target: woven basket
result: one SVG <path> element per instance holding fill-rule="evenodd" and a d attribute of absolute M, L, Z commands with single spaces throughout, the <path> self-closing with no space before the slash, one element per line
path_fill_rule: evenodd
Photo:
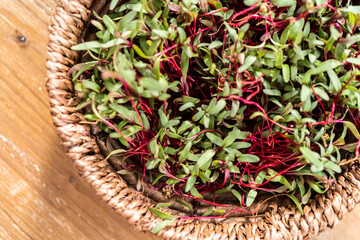
<path fill-rule="evenodd" d="M 75 110 L 76 103 L 73 99 L 74 94 L 71 80 L 68 75 L 69 69 L 77 62 L 78 53 L 71 50 L 71 46 L 77 44 L 79 38 L 86 28 L 92 10 L 96 9 L 101 11 L 109 0 L 59 0 L 49 28 L 50 32 L 48 48 L 47 73 L 47 87 L 50 99 L 53 120 L 63 144 L 67 149 L 68 155 L 74 162 L 78 172 L 94 189 L 99 196 L 119 214 L 126 218 L 131 225 L 140 231 L 150 231 L 160 220 L 149 211 L 149 207 L 154 207 L 156 202 L 130 187 L 112 168 L 102 155 L 95 139 L 91 134 L 90 127 L 80 122 L 84 119 L 82 113 Z M 265 213 L 255 217 L 232 217 L 218 221 L 192 220 L 177 222 L 160 231 L 158 235 L 165 239 L 273 239 L 307 239 L 311 236 L 317 235 L 328 227 L 332 228 L 347 213 L 355 207 L 356 203 L 360 201 L 360 170 L 353 165 L 344 172 L 325 194 L 318 195 L 305 206 L 303 215 L 293 206 L 283 207 L 276 203 L 270 205 Z M 175 210 L 166 209 L 162 210 L 172 214 L 179 214 Z"/>

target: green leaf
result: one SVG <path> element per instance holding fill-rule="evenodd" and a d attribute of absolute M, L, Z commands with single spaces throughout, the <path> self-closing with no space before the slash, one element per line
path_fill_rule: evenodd
<path fill-rule="evenodd" d="M 303 184 L 300 179 L 295 181 L 297 182 L 296 183 L 300 191 L 301 196 L 302 198 L 305 194 L 305 188 Z"/>
<path fill-rule="evenodd" d="M 226 167 L 227 167 L 230 173 L 240 173 L 240 172 L 239 168 L 232 164 L 234 163 L 230 162 L 229 162 Z"/>
<path fill-rule="evenodd" d="M 281 92 L 279 90 L 269 89 L 264 89 L 263 91 L 266 95 L 275 96 L 281 96 Z"/>
<path fill-rule="evenodd" d="M 242 196 L 241 195 L 237 190 L 233 189 L 231 191 L 235 197 L 239 200 L 240 205 L 241 207 L 242 201 Z"/>
<path fill-rule="evenodd" d="M 327 93 L 321 88 L 317 87 L 315 87 L 314 90 L 315 93 L 319 96 L 326 101 L 329 101 L 329 97 Z"/>
<path fill-rule="evenodd" d="M 304 51 L 297 45 L 292 46 L 294 47 L 294 50 L 297 56 L 300 60 L 304 60 L 305 56 L 304 55 Z"/>
<path fill-rule="evenodd" d="M 257 175 L 255 181 L 255 182 L 259 184 L 263 183 L 263 181 L 266 175 L 266 171 L 260 171 Z"/>
<path fill-rule="evenodd" d="M 293 25 L 292 21 L 284 30 L 281 35 L 280 42 L 281 46 L 282 45 L 286 44 L 287 40 L 288 40 L 291 29 Z"/>
<path fill-rule="evenodd" d="M 110 10 L 114 10 L 116 6 L 119 1 L 120 0 L 112 0 L 109 8 Z"/>
<path fill-rule="evenodd" d="M 281 175 L 280 180 L 279 182 L 285 186 L 290 190 L 293 190 L 292 184 L 291 186 L 287 179 L 283 176 L 282 177 Z"/>
<path fill-rule="evenodd" d="M 236 41 L 238 39 L 238 35 L 236 30 L 229 25 L 225 20 L 224 22 L 223 22 L 226 28 L 229 33 L 230 37 L 233 41 Z"/>
<path fill-rule="evenodd" d="M 260 116 L 264 118 L 265 118 L 265 116 L 263 112 L 257 111 L 258 112 L 254 112 L 250 117 L 250 119 L 253 119 Z"/>
<path fill-rule="evenodd" d="M 297 3 L 296 2 L 295 0 L 271 0 L 271 3 L 278 7 L 286 7 L 291 6 Z"/>
<path fill-rule="evenodd" d="M 115 35 L 115 31 L 117 30 L 117 26 L 113 20 L 107 15 L 104 15 L 103 17 L 103 21 L 105 25 L 109 31 L 112 35 Z"/>
<path fill-rule="evenodd" d="M 257 58 L 254 56 L 251 55 L 247 57 L 244 62 L 240 67 L 238 70 L 238 73 L 241 73 L 246 70 L 255 62 Z"/>
<path fill-rule="evenodd" d="M 301 43 L 303 33 L 302 30 L 304 26 L 305 22 L 305 20 L 304 18 L 300 18 L 299 20 L 295 22 L 290 32 L 289 38 L 297 45 Z"/>
<path fill-rule="evenodd" d="M 336 146 L 341 146 L 345 145 L 345 140 L 342 138 L 338 138 L 337 140 L 333 142 L 333 145 Z"/>
<path fill-rule="evenodd" d="M 183 150 L 181 152 L 179 156 L 179 161 L 182 162 L 185 160 L 186 160 L 186 159 L 191 148 L 192 144 L 191 142 L 188 142 L 185 146 Z"/>
<path fill-rule="evenodd" d="M 153 64 L 154 69 L 154 73 L 157 79 L 159 79 L 162 75 L 160 71 L 160 64 L 161 60 L 160 58 L 156 58 L 155 62 L 154 60 L 154 66 Z M 154 44 L 155 46 L 155 43 L 151 43 Z M 153 46 L 152 44 L 151 46 Z"/>
<path fill-rule="evenodd" d="M 170 32 L 165 30 L 154 29 L 153 28 L 152 33 L 164 39 L 168 39 L 170 35 Z"/>
<path fill-rule="evenodd" d="M 234 128 L 225 138 L 222 143 L 223 146 L 226 147 L 230 146 L 240 135 L 241 133 L 239 129 L 235 128 Z"/>
<path fill-rule="evenodd" d="M 225 82 L 224 84 L 224 88 L 222 94 L 222 96 L 227 96 L 225 97 L 229 96 L 230 92 L 230 87 L 228 82 Z"/>
<path fill-rule="evenodd" d="M 300 147 L 300 150 L 304 158 L 314 165 L 315 166 L 321 171 L 322 171 L 323 167 L 322 163 L 320 161 L 320 155 L 316 152 L 313 151 L 306 147 Z"/>
<path fill-rule="evenodd" d="M 198 121 L 204 116 L 205 112 L 205 111 L 201 109 L 202 110 L 200 110 L 194 115 L 192 119 L 193 119 L 193 121 L 197 122 Z"/>
<path fill-rule="evenodd" d="M 70 48 L 73 50 L 80 51 L 92 49 L 97 48 L 101 48 L 101 44 L 97 41 L 88 41 L 90 42 L 81 43 Z"/>
<path fill-rule="evenodd" d="M 309 36 L 311 25 L 309 21 L 307 22 L 306 22 L 303 32 L 303 38 L 307 38 Z"/>
<path fill-rule="evenodd" d="M 166 208 L 170 207 L 173 203 L 174 202 L 170 202 L 166 203 L 159 203 L 154 207 L 157 208 Z"/>
<path fill-rule="evenodd" d="M 97 42 L 87 42 L 79 44 L 71 48 L 74 50 L 91 50 L 94 48 L 101 48 L 105 49 L 110 48 L 114 46 L 122 45 L 126 43 L 124 40 L 119 38 L 120 39 L 114 39 L 102 44 L 101 44 Z"/>
<path fill-rule="evenodd" d="M 328 69 L 333 69 L 341 65 L 341 62 L 338 61 L 333 59 L 331 59 L 324 62 L 323 62 L 317 67 L 313 70 L 312 75 L 314 75 L 330 70 Z"/>
<path fill-rule="evenodd" d="M 287 84 L 290 80 L 290 68 L 288 64 L 283 64 L 282 67 L 282 71 L 285 84 L 286 82 Z"/>
<path fill-rule="evenodd" d="M 351 122 L 347 121 L 343 121 L 343 122 L 348 128 L 357 139 L 360 140 L 360 134 L 358 130 L 355 125 Z"/>
<path fill-rule="evenodd" d="M 335 70 L 330 69 L 326 71 L 328 72 L 327 73 L 330 79 L 330 80 L 334 87 L 335 91 L 340 91 L 342 87 L 341 83 L 337 75 L 334 71 Z"/>
<path fill-rule="evenodd" d="M 279 182 L 281 181 L 281 177 L 283 176 L 277 174 L 279 173 L 277 172 L 272 169 L 268 169 L 268 172 L 269 176 L 265 176 L 265 178 L 268 180 L 272 178 L 272 180 L 270 181 L 275 182 Z"/>
<path fill-rule="evenodd" d="M 171 220 L 175 219 L 175 216 L 170 215 L 163 212 L 155 208 L 149 208 L 150 211 L 158 217 L 165 220 Z"/>
<path fill-rule="evenodd" d="M 204 198 L 202 196 L 195 187 L 192 187 L 190 190 L 191 195 L 192 195 L 197 198 L 202 199 Z"/>
<path fill-rule="evenodd" d="M 82 83 L 84 87 L 84 88 L 89 89 L 90 89 L 95 92 L 98 93 L 100 93 L 100 86 L 96 83 L 91 81 L 85 80 L 83 80 Z"/>
<path fill-rule="evenodd" d="M 218 114 L 219 112 L 223 110 L 226 105 L 226 101 L 224 99 L 220 99 L 216 104 L 214 107 L 210 108 L 210 107 L 209 105 L 208 112 L 209 114 L 214 115 Z"/>
<path fill-rule="evenodd" d="M 295 90 L 296 91 L 292 91 L 284 94 L 282 97 L 283 100 L 286 101 L 296 96 L 298 96 L 299 91 Z"/>
<path fill-rule="evenodd" d="M 275 59 L 275 66 L 280 69 L 282 69 L 282 66 L 284 61 L 283 57 L 284 58 L 282 49 L 278 49 L 276 52 Z"/>
<path fill-rule="evenodd" d="M 345 60 L 349 63 L 356 65 L 360 65 L 360 59 L 358 58 L 348 58 Z"/>
<path fill-rule="evenodd" d="M 352 13 L 356 15 L 359 14 L 360 14 L 360 6 L 356 6 L 356 5 L 354 6 L 349 6 L 337 9 L 339 10 L 339 11 Z"/>
<path fill-rule="evenodd" d="M 140 79 L 140 85 L 144 87 L 145 89 L 157 91 L 166 91 L 168 87 L 167 85 L 166 85 L 162 82 L 150 77 L 144 77 Z"/>
<path fill-rule="evenodd" d="M 186 39 L 186 33 L 182 27 L 177 27 L 177 31 L 179 35 L 180 40 L 181 44 L 182 42 L 183 44 Z"/>
<path fill-rule="evenodd" d="M 191 204 L 190 206 L 188 202 L 187 204 L 187 202 L 180 199 L 177 199 L 177 202 L 189 209 L 192 213 L 193 211 Z"/>
<path fill-rule="evenodd" d="M 169 137 L 175 139 L 184 140 L 185 138 L 175 133 L 168 131 L 166 131 L 165 134 Z M 179 124 L 177 123 L 179 122 L 173 122 L 173 120 L 171 120 L 168 122 L 173 124 L 176 123 L 175 125 Z M 169 128 L 169 127 L 168 123 L 164 125 L 164 128 Z"/>
<path fill-rule="evenodd" d="M 145 164 L 147 169 L 152 170 L 150 169 L 154 169 L 161 161 L 161 159 L 154 159 L 156 160 L 151 160 L 149 161 Z"/>
<path fill-rule="evenodd" d="M 355 27 L 356 21 L 356 15 L 350 12 L 349 15 L 349 21 L 351 29 L 353 29 Z"/>
<path fill-rule="evenodd" d="M 133 43 L 132 47 L 139 56 L 143 58 L 148 58 L 148 56 L 146 56 L 144 52 L 143 52 L 141 48 L 134 44 Z"/>
<path fill-rule="evenodd" d="M 350 46 L 360 41 L 360 35 L 358 34 L 356 35 L 355 35 L 345 38 L 339 40 L 339 43 L 344 44 L 347 46 Z"/>
<path fill-rule="evenodd" d="M 223 43 L 219 41 L 213 41 L 213 43 L 212 41 L 208 47 L 208 49 L 209 51 L 215 48 L 217 48 L 224 45 L 223 44 Z"/>
<path fill-rule="evenodd" d="M 183 3 L 186 8 L 190 8 L 192 2 L 190 1 L 192 0 L 184 0 L 182 1 Z"/>
<path fill-rule="evenodd" d="M 330 38 L 327 42 L 324 49 L 325 51 L 326 52 L 332 51 L 331 50 L 333 47 L 335 41 L 333 37 L 330 37 Z M 315 62 L 316 58 L 314 55 L 313 60 L 312 62 L 311 60 L 312 63 Z M 309 53 L 309 59 L 311 58 Z"/>
<path fill-rule="evenodd" d="M 245 149 L 250 147 L 251 145 L 251 143 L 247 142 L 236 142 L 230 145 L 231 148 L 239 150 L 240 149 Z"/>
<path fill-rule="evenodd" d="M 208 150 L 200 156 L 200 157 L 196 164 L 199 168 L 202 168 L 204 166 L 210 165 L 212 159 L 215 154 L 215 151 L 211 149 L 209 150 Z"/>
<path fill-rule="evenodd" d="M 173 127 L 179 124 L 180 122 L 180 120 L 170 120 L 162 127 L 167 128 Z"/>
<path fill-rule="evenodd" d="M 308 191 L 302 198 L 302 204 L 307 204 L 309 202 L 311 195 L 312 192 L 310 187 Z"/>
<path fill-rule="evenodd" d="M 247 6 L 252 6 L 260 1 L 258 0 L 244 0 L 244 4 Z"/>
<path fill-rule="evenodd" d="M 294 202 L 301 214 L 304 214 L 302 207 L 299 201 L 295 196 L 291 195 L 286 195 Z"/>
<path fill-rule="evenodd" d="M 155 185 L 161 178 L 166 176 L 166 174 L 160 174 L 153 180 L 152 184 Z"/>
<path fill-rule="evenodd" d="M 153 233 L 157 233 L 161 230 L 163 229 L 170 224 L 174 222 L 173 220 L 165 220 L 163 221 L 158 223 L 152 228 L 151 232 Z"/>
<path fill-rule="evenodd" d="M 236 100 L 233 100 L 232 102 L 231 113 L 231 117 L 235 117 L 238 112 L 240 106 L 240 102 Z"/>
<path fill-rule="evenodd" d="M 112 156 L 116 155 L 120 155 L 125 152 L 127 151 L 123 149 L 117 149 L 115 150 L 114 150 L 111 152 L 110 153 L 105 159 L 106 160 L 110 158 Z"/>
<path fill-rule="evenodd" d="M 303 103 L 304 102 L 309 98 L 310 98 L 311 94 L 311 90 L 308 86 L 304 84 L 304 86 L 303 84 L 301 90 L 300 95 L 300 99 Z"/>
<path fill-rule="evenodd" d="M 213 212 L 214 208 L 213 206 L 208 207 L 210 208 L 201 216 L 208 216 Z"/>
<path fill-rule="evenodd" d="M 259 157 L 255 156 L 256 155 L 247 154 L 244 154 L 240 155 L 237 159 L 237 161 L 242 162 L 248 162 L 253 163 L 258 162 L 260 161 Z"/>
<path fill-rule="evenodd" d="M 334 172 L 341 173 L 341 169 L 339 165 L 333 162 L 329 161 L 325 161 L 324 166 L 325 168 L 333 170 Z"/>
<path fill-rule="evenodd" d="M 307 182 L 310 186 L 312 189 L 321 194 L 323 194 L 326 190 L 327 189 L 322 189 L 322 187 L 318 184 L 312 181 L 310 181 L 308 180 Z"/>
<path fill-rule="evenodd" d="M 121 30 L 121 31 L 135 19 L 138 13 L 135 11 L 131 11 L 128 13 L 120 20 L 119 25 L 119 30 Z"/>
<path fill-rule="evenodd" d="M 209 132 L 207 132 L 206 135 L 212 143 L 218 146 L 222 146 L 223 142 L 223 140 L 219 137 L 213 133 Z"/>
<path fill-rule="evenodd" d="M 350 152 L 355 152 L 358 144 L 358 142 L 353 143 L 347 144 L 341 147 L 341 149 L 343 149 Z"/>
<path fill-rule="evenodd" d="M 253 189 L 249 191 L 246 198 L 246 204 L 247 206 L 251 206 L 251 205 L 254 201 L 257 195 L 257 191 Z"/>
<path fill-rule="evenodd" d="M 160 118 L 160 122 L 163 127 L 168 121 L 168 118 L 167 117 L 163 111 L 162 109 L 159 109 L 158 113 Z"/>
<path fill-rule="evenodd" d="M 195 106 L 192 102 L 188 102 L 184 104 L 179 108 L 179 111 L 184 111 L 190 108 L 195 107 Z"/>
<path fill-rule="evenodd" d="M 162 41 L 161 39 L 157 39 L 157 40 L 151 42 L 151 44 L 147 51 L 147 56 L 153 56 L 156 52 Z M 156 64 L 160 65 L 161 60 L 160 57 L 157 57 L 154 63 L 154 65 Z M 154 74 L 156 70 L 160 72 L 156 74 L 159 79 L 161 75 L 160 70 L 155 69 L 156 66 L 154 66 Z M 157 68 L 159 68 L 158 66 Z"/>
<path fill-rule="evenodd" d="M 292 111 L 293 107 L 293 106 L 291 102 L 289 102 L 283 109 L 280 115 L 282 116 L 286 116 L 287 115 Z"/>
<path fill-rule="evenodd" d="M 179 128 L 177 129 L 177 133 L 180 134 L 184 133 L 184 132 L 193 126 L 193 123 L 189 121 L 183 121 L 183 122 Z"/>
<path fill-rule="evenodd" d="M 298 70 L 297 66 L 293 65 L 291 65 L 291 80 L 294 81 L 295 81 L 297 76 Z"/>
<path fill-rule="evenodd" d="M 127 170 L 122 169 L 122 170 L 117 171 L 118 174 L 123 175 L 131 174 L 131 172 Z"/>
<path fill-rule="evenodd" d="M 189 58 L 185 50 L 185 49 L 184 47 L 181 55 L 181 69 L 184 80 L 187 78 L 188 71 L 189 67 Z"/>
<path fill-rule="evenodd" d="M 109 106 L 111 109 L 115 110 L 122 119 L 125 119 L 130 121 L 134 121 L 133 115 L 132 115 L 131 111 L 127 108 L 121 105 L 113 103 L 110 103 Z"/>
<path fill-rule="evenodd" d="M 336 41 L 341 37 L 341 33 L 338 31 L 334 25 L 331 25 L 330 27 L 331 37 Z"/>
<path fill-rule="evenodd" d="M 182 98 L 183 102 L 186 103 L 190 102 L 194 104 L 196 104 L 200 102 L 201 100 L 197 98 L 192 97 L 184 95 Z"/>
<path fill-rule="evenodd" d="M 191 188 L 192 188 L 196 181 L 196 177 L 195 175 L 191 175 L 187 180 L 186 186 L 185 188 L 185 192 L 189 192 Z"/>
<path fill-rule="evenodd" d="M 214 209 L 214 211 L 218 213 L 223 214 L 225 213 L 225 210 L 221 209 L 216 210 L 218 209 Z"/>
<path fill-rule="evenodd" d="M 301 83 L 306 84 L 307 84 L 311 81 L 311 77 L 313 73 L 313 69 L 309 69 L 303 76 L 303 80 L 302 78 Z"/>
<path fill-rule="evenodd" d="M 211 180 L 204 172 L 200 171 L 199 172 L 199 176 L 203 183 L 206 183 L 211 181 Z"/>
<path fill-rule="evenodd" d="M 343 57 L 345 49 L 345 45 L 340 43 L 339 42 L 336 46 L 335 51 L 335 59 L 342 61 L 343 59 Z"/>

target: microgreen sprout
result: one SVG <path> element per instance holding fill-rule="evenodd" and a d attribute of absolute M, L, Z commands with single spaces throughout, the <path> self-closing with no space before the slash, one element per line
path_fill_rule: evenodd
<path fill-rule="evenodd" d="M 72 48 L 84 52 L 87 60 L 74 66 L 70 71 L 80 103 L 78 109 L 84 108 L 86 121 L 97 121 L 101 131 L 100 138 L 107 143 L 108 151 L 120 161 L 119 174 L 136 174 L 138 190 L 144 186 L 159 190 L 168 199 L 165 208 L 178 201 L 193 212 L 185 216 L 171 216 L 155 208 L 151 211 L 165 221 L 155 228 L 155 232 L 176 220 L 211 218 L 222 218 L 236 214 L 256 214 L 251 207 L 258 197 L 267 193 L 289 197 L 302 212 L 301 205 L 307 203 L 314 192 L 324 193 L 336 179 L 336 174 L 342 171 L 340 166 L 358 161 L 360 144 L 360 87 L 359 76 L 360 6 L 352 6 L 352 1 L 318 0 L 314 1 L 276 0 L 217 0 L 131 0 L 121 4 L 113 0 L 110 14 L 92 21 L 97 30 L 97 40 L 78 44 Z M 210 208 L 200 216 L 195 209 L 201 204 L 207 204 Z M 219 201 L 221 195 L 230 193 L 231 197 L 226 201 Z"/>

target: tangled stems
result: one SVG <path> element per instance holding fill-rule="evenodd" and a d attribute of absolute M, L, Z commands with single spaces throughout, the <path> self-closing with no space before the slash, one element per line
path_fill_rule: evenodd
<path fill-rule="evenodd" d="M 111 15 L 91 22 L 100 30 L 96 34 L 99 40 L 76 45 L 74 50 L 85 50 L 94 60 L 77 65 L 69 73 L 73 75 L 77 97 L 83 101 L 78 108 L 91 104 L 85 115 L 87 121 L 98 121 L 102 132 L 101 137 L 112 144 L 110 158 L 116 157 L 122 167 L 119 173 L 136 173 L 139 186 L 146 183 L 149 188 L 162 190 L 169 201 L 184 201 L 189 204 L 200 202 L 213 206 L 209 210 L 216 212 L 217 208 L 230 208 L 229 212 L 217 217 L 224 217 L 237 212 L 247 212 L 259 195 L 269 192 L 288 196 L 299 206 L 306 203 L 311 192 L 323 192 L 341 171 L 340 166 L 347 157 L 353 162 L 359 158 L 360 138 L 359 130 L 360 88 L 358 73 L 360 62 L 358 58 L 360 35 L 358 31 L 356 8 L 348 5 L 339 6 L 336 1 L 258 1 L 248 5 L 240 1 L 176 1 L 144 1 L 132 0 L 116 9 Z M 219 202 L 218 198 L 227 193 L 232 194 L 228 202 Z M 196 219 L 202 216 L 190 216 Z"/>

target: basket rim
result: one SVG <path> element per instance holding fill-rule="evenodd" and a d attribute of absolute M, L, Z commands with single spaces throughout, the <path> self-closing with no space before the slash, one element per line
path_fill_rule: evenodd
<path fill-rule="evenodd" d="M 76 45 L 79 37 L 90 16 L 90 7 L 98 0 L 58 0 L 49 28 L 49 37 L 46 67 L 47 71 L 47 80 L 46 85 L 50 99 L 50 106 L 54 124 L 63 144 L 67 149 L 68 156 L 73 160 L 78 172 L 94 189 L 97 195 L 101 196 L 104 201 L 118 213 L 127 219 L 130 225 L 142 231 L 150 231 L 158 223 L 162 221 L 151 213 L 149 208 L 155 206 L 154 202 L 140 192 L 128 187 L 127 183 L 117 174 L 112 171 L 111 167 L 101 154 L 96 141 L 91 135 L 89 126 L 81 123 L 83 115 L 75 109 L 76 104 L 73 100 L 73 91 L 72 82 L 67 73 L 71 66 L 75 64 L 79 54 L 71 50 L 71 46 Z M 281 207 L 275 205 L 263 215 L 250 222 L 243 220 L 247 217 L 227 218 L 219 222 L 190 220 L 179 222 L 175 222 L 158 232 L 157 235 L 165 239 L 276 239 L 301 239 L 316 235 L 339 222 L 345 214 L 352 210 L 360 200 L 360 170 L 352 165 L 325 194 L 318 195 L 303 207 L 304 212 L 303 216 L 295 206 Z M 160 209 L 167 213 L 176 213 L 176 210 Z"/>

